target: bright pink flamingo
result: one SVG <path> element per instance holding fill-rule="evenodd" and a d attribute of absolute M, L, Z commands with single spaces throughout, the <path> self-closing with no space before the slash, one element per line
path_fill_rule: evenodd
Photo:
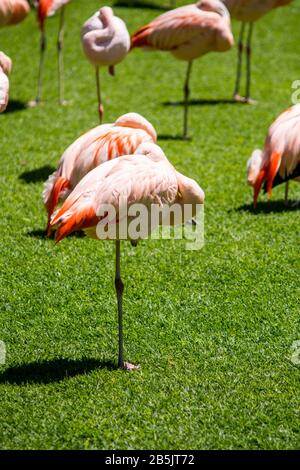
<path fill-rule="evenodd" d="M 271 197 L 273 186 L 286 182 L 285 197 L 286 206 L 288 202 L 288 182 L 293 179 L 300 181 L 300 104 L 297 104 L 286 111 L 279 116 L 269 129 L 263 151 L 259 150 L 254 151 L 248 162 L 248 182 L 254 189 L 254 207 L 256 207 L 259 193 L 264 182 L 266 182 L 266 187 L 269 197 Z"/>
<path fill-rule="evenodd" d="M 119 211 L 126 201 L 128 211 L 133 204 L 142 204 L 149 210 L 153 204 L 163 204 L 169 206 L 177 203 L 182 207 L 186 204 L 191 204 L 195 215 L 197 204 L 204 204 L 204 194 L 202 190 L 194 180 L 188 178 L 177 172 L 167 159 L 163 152 L 156 144 L 142 144 L 136 151 L 134 155 L 124 156 L 114 160 L 104 163 L 87 174 L 75 188 L 51 222 L 51 226 L 57 228 L 56 241 L 60 241 L 72 232 L 81 229 L 85 229 L 90 237 L 97 238 L 96 229 L 100 221 L 102 225 L 118 223 Z M 124 361 L 123 350 L 123 327 L 122 302 L 124 286 L 120 272 L 120 240 L 116 239 L 116 268 L 115 283 L 118 305 L 119 333 L 119 347 L 118 366 L 125 369 L 133 369 L 139 367 Z M 105 212 L 108 204 L 114 207 L 117 215 L 113 222 L 97 215 Z M 157 227 L 151 226 L 152 230 Z M 186 221 L 182 219 L 182 224 Z"/>
<path fill-rule="evenodd" d="M 32 107 L 39 105 L 41 102 L 42 96 L 43 74 L 46 46 L 47 45 L 45 24 L 46 18 L 55 14 L 60 8 L 60 15 L 58 36 L 57 40 L 58 62 L 58 73 L 59 95 L 59 102 L 61 105 L 65 104 L 64 97 L 64 75 L 63 52 L 64 33 L 65 13 L 65 5 L 72 0 L 34 0 L 34 4 L 37 9 L 37 13 L 38 21 L 41 33 L 40 46 L 40 61 L 39 65 L 38 88 L 36 100 L 30 102 L 29 105 Z"/>
<path fill-rule="evenodd" d="M 252 53 L 251 44 L 252 39 L 254 22 L 273 9 L 290 3 L 294 0 L 222 0 L 228 9 L 232 17 L 242 22 L 239 38 L 238 47 L 238 58 L 236 82 L 233 97 L 235 101 L 247 103 L 251 103 L 255 102 L 250 98 L 251 84 L 251 57 Z M 247 23 L 249 23 L 246 49 L 247 67 L 246 93 L 245 97 L 239 96 L 240 89 L 242 65 L 242 60 L 244 49 L 244 36 Z"/>
<path fill-rule="evenodd" d="M 141 47 L 156 50 L 169 51 L 177 58 L 188 62 L 187 72 L 184 87 L 184 128 L 183 135 L 186 139 L 188 131 L 188 115 L 189 83 L 192 65 L 193 60 L 211 51 L 222 52 L 231 48 L 234 42 L 231 30 L 229 13 L 223 3 L 218 0 L 203 0 L 193 5 L 189 5 L 172 10 L 161 15 L 145 26 L 139 29 L 132 37 L 132 48 Z"/>
<path fill-rule="evenodd" d="M 156 142 L 156 132 L 152 125 L 142 116 L 136 113 L 128 113 L 117 119 L 115 123 L 101 125 L 89 131 L 80 137 L 65 151 L 60 160 L 58 168 L 49 178 L 45 184 L 45 188 L 43 194 L 43 201 L 48 214 L 48 236 L 50 233 L 50 223 L 51 217 L 56 206 L 60 200 L 64 200 L 86 174 L 97 166 L 107 161 L 126 154 L 132 154 L 141 143 L 150 142 Z"/>
<path fill-rule="evenodd" d="M 0 51 L 0 113 L 4 112 L 7 106 L 9 97 L 9 82 L 8 75 L 10 74 L 12 66 L 12 62 L 11 60 L 7 55 Z"/>
<path fill-rule="evenodd" d="M 0 26 L 7 26 L 14 25 L 24 20 L 28 14 L 30 10 L 29 4 L 28 4 L 27 0 L 0 0 Z"/>
<path fill-rule="evenodd" d="M 81 37 L 83 49 L 86 56 L 90 63 L 95 66 L 96 72 L 96 81 L 98 101 L 98 108 L 100 123 L 102 123 L 104 112 L 101 95 L 100 80 L 99 71 L 100 67 L 108 67 L 109 73 L 114 76 L 116 70 L 113 68 L 125 58 L 130 48 L 130 37 L 128 31 L 124 22 L 113 14 L 113 10 L 109 7 L 103 7 L 85 22 L 82 28 Z"/>

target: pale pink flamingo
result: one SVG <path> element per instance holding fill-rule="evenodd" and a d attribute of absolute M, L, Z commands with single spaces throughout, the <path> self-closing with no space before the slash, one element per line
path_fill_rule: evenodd
<path fill-rule="evenodd" d="M 300 104 L 297 104 L 280 115 L 271 126 L 267 135 L 264 150 L 255 150 L 248 162 L 248 182 L 254 189 L 254 207 L 256 207 L 259 193 L 264 182 L 266 182 L 266 188 L 270 199 L 273 186 L 286 182 L 285 191 L 285 203 L 287 206 L 288 200 L 288 188 L 289 180 L 295 180 L 300 181 Z"/>
<path fill-rule="evenodd" d="M 102 102 L 100 82 L 100 75 L 99 71 L 100 67 L 107 67 L 111 75 L 115 75 L 115 66 L 125 58 L 130 48 L 130 37 L 126 26 L 124 22 L 113 14 L 113 10 L 109 7 L 103 7 L 86 21 L 82 28 L 81 35 L 81 39 L 84 52 L 90 63 L 95 66 L 96 74 L 96 80 L 98 103 L 98 108 L 100 123 L 102 123 L 104 112 L 104 108 Z"/>
<path fill-rule="evenodd" d="M 27 0 L 0 0 L 0 27 L 4 26 L 8 26 L 17 24 L 24 20 L 30 11 L 30 7 Z"/>
<path fill-rule="evenodd" d="M 4 112 L 7 106 L 9 97 L 9 82 L 8 75 L 10 74 L 12 66 L 12 62 L 11 60 L 7 55 L 0 51 L 0 113 Z"/>
<path fill-rule="evenodd" d="M 237 73 L 235 87 L 233 97 L 235 101 L 250 103 L 255 102 L 250 98 L 251 86 L 251 61 L 252 51 L 251 46 L 254 22 L 273 9 L 282 6 L 287 5 L 294 0 L 222 0 L 228 9 L 232 17 L 242 22 L 239 36 L 238 47 L 238 54 Z M 246 93 L 244 97 L 240 96 L 240 89 L 242 66 L 242 61 L 244 49 L 244 37 L 247 24 L 248 22 L 248 29 L 246 49 L 247 67 Z"/>
<path fill-rule="evenodd" d="M 59 201 L 64 200 L 86 174 L 97 166 L 107 161 L 126 154 L 132 154 L 141 143 L 150 142 L 156 142 L 157 137 L 156 132 L 152 125 L 142 116 L 136 113 L 129 113 L 120 117 L 112 124 L 103 124 L 89 131 L 80 137 L 65 151 L 60 160 L 58 168 L 48 179 L 45 185 L 43 196 L 44 204 L 48 214 L 48 236 L 50 233 L 50 221 L 54 210 Z"/>
<path fill-rule="evenodd" d="M 188 102 L 190 91 L 189 86 L 192 64 L 193 60 L 211 51 L 221 52 L 226 51 L 231 48 L 234 42 L 231 30 L 230 19 L 229 13 L 223 3 L 218 0 L 202 0 L 195 4 L 174 9 L 159 16 L 148 24 L 133 34 L 132 39 L 132 48 L 141 47 L 149 49 L 167 51 L 171 52 L 177 59 L 183 60 L 188 62 L 187 72 L 184 87 L 184 128 L 183 135 L 186 139 L 188 131 Z"/>
<path fill-rule="evenodd" d="M 40 58 L 38 80 L 38 87 L 36 100 L 30 102 L 28 106 L 32 107 L 40 105 L 42 98 L 43 73 L 46 47 L 47 43 L 46 36 L 46 30 L 45 28 L 46 18 L 55 14 L 60 9 L 60 13 L 59 28 L 57 41 L 58 63 L 58 75 L 59 97 L 59 102 L 61 105 L 65 104 L 64 97 L 64 70 L 63 55 L 64 35 L 65 13 L 65 5 L 72 0 L 34 0 L 34 4 L 37 9 L 37 16 L 41 34 L 40 43 Z"/>
<path fill-rule="evenodd" d="M 52 228 L 57 228 L 56 237 L 56 242 L 60 241 L 72 232 L 83 228 L 91 238 L 97 238 L 97 226 L 100 221 L 103 226 L 118 222 L 120 208 L 126 203 L 128 212 L 133 204 L 142 204 L 150 212 L 152 204 L 171 206 L 176 203 L 182 207 L 187 204 L 191 204 L 194 216 L 197 209 L 197 204 L 204 204 L 204 193 L 200 187 L 195 181 L 180 174 L 169 162 L 161 149 L 155 144 L 148 143 L 142 145 L 136 150 L 135 155 L 123 156 L 117 159 L 104 163 L 87 174 L 75 188 L 51 222 Z M 121 278 L 120 267 L 120 239 L 116 239 L 116 268 L 115 283 L 118 305 L 119 335 L 119 347 L 118 366 L 125 369 L 133 369 L 139 367 L 124 361 L 123 350 L 123 326 L 122 303 L 124 285 Z M 100 213 L 105 213 L 107 205 L 113 206 L 117 215 L 113 222 L 104 216 L 100 218 Z M 184 212 L 180 223 L 186 222 Z M 151 230 L 156 228 L 152 223 Z"/>

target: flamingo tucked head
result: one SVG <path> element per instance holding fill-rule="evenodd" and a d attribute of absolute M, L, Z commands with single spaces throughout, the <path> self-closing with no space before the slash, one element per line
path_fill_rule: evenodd
<path fill-rule="evenodd" d="M 9 75 L 11 71 L 12 67 L 12 62 L 10 58 L 7 55 L 0 51 L 0 67 L 6 75 Z"/>
<path fill-rule="evenodd" d="M 150 122 L 138 113 L 127 113 L 118 118 L 115 123 L 115 126 L 128 127 L 130 127 L 136 129 L 141 129 L 148 133 L 154 142 L 156 142 L 157 138 L 157 134 L 154 128 Z"/>
<path fill-rule="evenodd" d="M 111 7 L 103 6 L 105 7 L 100 8 L 99 12 L 99 16 L 101 21 L 102 22 L 104 27 L 107 27 L 109 23 L 113 17 L 113 11 Z"/>
<path fill-rule="evenodd" d="M 165 161 L 169 162 L 162 149 L 157 145 L 153 143 L 150 143 L 147 142 L 143 143 L 136 149 L 135 154 L 148 156 L 152 161 L 157 162 Z"/>
<path fill-rule="evenodd" d="M 230 21 L 230 15 L 227 8 L 226 7 L 220 0 L 199 0 L 196 5 L 198 8 L 204 11 L 211 12 L 215 12 L 219 14 L 223 17 L 228 18 Z"/>

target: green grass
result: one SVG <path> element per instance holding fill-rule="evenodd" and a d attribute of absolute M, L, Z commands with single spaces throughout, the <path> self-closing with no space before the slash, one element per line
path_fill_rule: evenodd
<path fill-rule="evenodd" d="M 117 319 L 114 286 L 114 244 L 73 237 L 56 246 L 41 235 L 47 220 L 41 201 L 42 185 L 50 167 L 54 167 L 65 148 L 85 130 L 98 124 L 93 71 L 82 55 L 79 38 L 80 26 L 100 5 L 97 0 L 85 2 L 75 1 L 68 7 L 65 51 L 67 108 L 57 107 L 55 47 L 58 17 L 48 20 L 49 45 L 45 77 L 46 104 L 38 109 L 23 109 L 22 104 L 35 97 L 39 37 L 33 13 L 22 25 L 0 31 L 0 47 L 14 59 L 10 112 L 0 116 L 1 147 L 0 292 L 0 339 L 7 344 L 7 364 L 0 367 L 0 449 L 179 449 L 284 449 L 299 448 L 299 368 L 290 361 L 292 342 L 300 339 L 299 318 L 299 206 L 283 209 L 283 186 L 274 190 L 272 202 L 269 207 L 263 195 L 256 214 L 251 209 L 252 194 L 245 181 L 245 163 L 254 148 L 262 147 L 267 129 L 275 116 L 290 104 L 291 83 L 300 77 L 300 57 L 299 2 L 270 14 L 256 24 L 254 40 L 253 94 L 258 101 L 257 106 L 196 104 L 190 108 L 190 130 L 193 141 L 159 139 L 159 143 L 179 170 L 196 179 L 206 192 L 205 221 L 205 247 L 199 252 L 185 252 L 183 243 L 174 241 L 143 241 L 135 250 L 127 243 L 123 243 L 122 266 L 126 288 L 124 304 L 126 359 L 142 364 L 140 372 L 128 373 L 113 368 L 117 352 Z M 182 108 L 163 106 L 162 102 L 181 100 L 185 66 L 166 53 L 145 53 L 134 50 L 118 68 L 115 79 L 103 72 L 103 95 L 108 123 L 128 111 L 137 111 L 149 119 L 162 136 L 179 136 L 182 129 Z M 192 99 L 230 99 L 234 82 L 236 49 L 224 54 L 210 54 L 195 63 L 192 78 Z M 126 21 L 131 32 L 160 12 L 149 9 L 115 8 L 116 12 Z M 291 199 L 300 200 L 299 185 L 292 183 Z M 235 35 L 240 25 L 233 23 Z"/>

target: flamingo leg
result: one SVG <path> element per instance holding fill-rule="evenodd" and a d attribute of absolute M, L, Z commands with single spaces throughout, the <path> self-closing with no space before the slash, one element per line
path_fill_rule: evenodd
<path fill-rule="evenodd" d="M 123 296 L 124 286 L 123 282 L 121 278 L 120 268 L 121 248 L 121 244 L 120 240 L 116 240 L 116 264 L 115 285 L 117 297 L 118 309 L 118 318 L 119 336 L 118 359 L 118 367 L 124 369 L 129 370 L 138 369 L 139 366 L 125 362 L 124 361 L 123 335 Z"/>
<path fill-rule="evenodd" d="M 247 56 L 247 72 L 246 91 L 245 102 L 251 104 L 255 103 L 254 102 L 250 97 L 251 83 L 251 63 L 252 53 L 251 44 L 253 32 L 253 23 L 249 23 L 249 28 L 247 42 L 247 46 L 246 50 Z"/>
<path fill-rule="evenodd" d="M 29 106 L 32 107 L 39 105 L 41 102 L 42 95 L 43 75 L 45 57 L 46 47 L 47 44 L 45 30 L 41 30 L 40 45 L 40 59 L 39 66 L 38 83 L 38 87 L 36 100 L 29 103 Z"/>
<path fill-rule="evenodd" d="M 289 185 L 289 181 L 287 181 L 285 185 L 285 200 L 284 202 L 285 206 L 288 206 L 288 201 Z"/>
<path fill-rule="evenodd" d="M 64 36 L 65 10 L 64 6 L 62 6 L 60 12 L 60 18 L 58 36 L 57 42 L 58 62 L 58 77 L 59 97 L 59 101 L 60 105 L 64 105 L 65 104 L 64 97 L 64 63 L 63 56 Z"/>
<path fill-rule="evenodd" d="M 188 102 L 190 94 L 190 89 L 189 85 L 192 67 L 192 62 L 191 60 L 188 64 L 185 82 L 184 85 L 184 121 L 183 138 L 186 139 L 188 138 Z"/>
<path fill-rule="evenodd" d="M 241 78 L 242 66 L 242 61 L 244 49 L 243 41 L 244 41 L 245 24 L 246 23 L 242 22 L 239 36 L 238 47 L 237 71 L 235 87 L 233 96 L 233 100 L 238 102 L 243 101 L 243 98 L 239 95 Z"/>
<path fill-rule="evenodd" d="M 97 89 L 98 105 L 98 109 L 100 124 L 102 124 L 104 113 L 104 108 L 102 102 L 101 94 L 100 79 L 100 71 L 99 66 L 96 66 L 96 85 Z"/>

